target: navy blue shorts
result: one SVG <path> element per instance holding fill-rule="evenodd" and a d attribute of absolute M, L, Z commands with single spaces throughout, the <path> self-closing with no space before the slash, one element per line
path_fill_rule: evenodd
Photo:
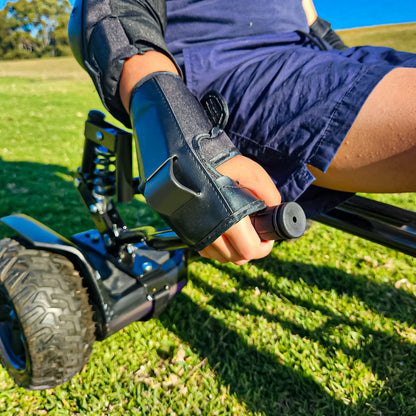
<path fill-rule="evenodd" d="M 325 192 L 309 188 L 315 179 L 306 167 L 307 163 L 325 172 L 333 159 L 366 99 L 381 79 L 395 67 L 416 67 L 416 55 L 385 48 L 368 46 L 351 48 L 345 51 L 322 51 L 307 37 L 294 33 L 279 35 L 269 35 L 226 41 L 208 46 L 197 46 L 184 50 L 183 55 L 176 57 L 184 69 L 187 85 L 196 96 L 201 96 L 210 89 L 215 89 L 224 95 L 230 107 L 230 120 L 226 130 L 241 152 L 259 162 L 268 172 L 275 182 L 284 201 L 307 200 L 309 190 L 313 198 L 313 209 L 309 211 L 309 216 L 313 216 L 335 205 L 347 195 L 340 193 Z"/>

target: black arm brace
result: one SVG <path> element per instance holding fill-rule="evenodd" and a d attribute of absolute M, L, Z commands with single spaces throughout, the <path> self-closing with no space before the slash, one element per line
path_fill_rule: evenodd
<path fill-rule="evenodd" d="M 241 187 L 231 179 L 218 173 L 215 168 L 220 164 L 239 153 L 225 133 L 219 128 L 211 124 L 203 108 L 177 75 L 162 72 L 150 75 L 140 82 L 133 91 L 130 107 L 130 113 L 139 156 L 140 187 L 149 205 L 160 214 L 184 242 L 199 251 L 211 243 L 230 227 L 244 217 L 265 208 L 264 202 L 256 199 L 250 191 Z"/>
<path fill-rule="evenodd" d="M 172 58 L 163 39 L 166 23 L 165 0 L 76 0 L 69 24 L 69 34 L 72 50 L 79 63 L 88 71 L 104 104 L 111 113 L 128 127 L 132 126 L 137 143 L 140 180 L 140 187 L 149 205 L 164 218 L 172 228 L 188 245 L 200 250 L 210 244 L 230 227 L 244 217 L 265 207 L 264 202 L 258 200 L 248 191 L 215 170 L 216 166 L 239 153 L 230 140 L 221 129 L 212 126 L 200 104 L 186 87 L 180 77 L 165 73 L 159 73 L 148 77 L 139 83 L 132 94 L 130 109 L 131 122 L 120 100 L 118 86 L 125 59 L 148 50 L 158 50 Z"/>
<path fill-rule="evenodd" d="M 315 36 L 327 42 L 333 49 L 340 50 L 344 50 L 349 49 L 344 43 L 340 37 L 332 28 L 331 23 L 322 19 L 318 17 L 314 23 L 310 27 L 310 32 Z"/>
<path fill-rule="evenodd" d="M 129 117 L 121 102 L 118 91 L 121 73 L 125 59 L 137 54 L 141 54 L 149 50 L 155 50 L 164 53 L 174 61 L 164 41 L 164 35 L 166 27 L 166 5 L 165 0 L 76 0 L 71 15 L 68 27 L 68 31 L 71 47 L 74 55 L 83 68 L 89 73 L 106 108 L 119 120 L 128 127 L 130 127 Z"/>

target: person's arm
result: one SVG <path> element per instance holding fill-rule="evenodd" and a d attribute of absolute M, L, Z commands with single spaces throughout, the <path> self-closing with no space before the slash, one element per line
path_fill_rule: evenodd
<path fill-rule="evenodd" d="M 312 0 L 302 0 L 302 4 L 307 20 L 308 24 L 310 28 L 310 33 L 326 42 L 333 48 L 339 50 L 345 50 L 348 48 L 344 43 L 340 37 L 332 28 L 330 22 L 320 18 L 317 13 L 314 5 Z"/>
<path fill-rule="evenodd" d="M 68 33 L 71 47 L 76 58 L 80 64 L 89 74 L 105 107 L 109 110 L 112 115 L 130 128 L 130 118 L 121 101 L 119 86 L 121 74 L 126 60 L 137 55 L 143 55 L 150 51 L 154 51 L 170 60 L 169 69 L 179 74 L 180 70 L 168 49 L 164 39 L 167 22 L 165 0 L 142 0 L 133 2 L 122 0 L 75 0 L 68 26 Z M 142 68 L 145 73 L 146 68 Z"/>
<path fill-rule="evenodd" d="M 153 73 L 164 71 L 179 74 L 178 70 L 172 61 L 163 53 L 155 51 L 149 51 L 141 55 L 135 55 L 130 58 L 126 59 L 121 75 L 119 87 L 120 98 L 126 111 L 129 113 L 130 97 L 134 86 L 145 77 Z"/>
<path fill-rule="evenodd" d="M 280 194 L 266 172 L 256 163 L 240 155 L 224 132 L 213 132 L 200 105 L 176 75 L 179 71 L 163 40 L 166 18 L 164 14 L 164 1 L 158 0 L 129 3 L 119 0 L 76 0 L 69 27 L 71 43 L 79 62 L 90 74 L 105 105 L 113 115 L 127 125 L 131 122 L 141 155 L 142 164 L 139 168 L 143 191 L 148 202 L 188 244 L 200 250 L 201 255 L 224 262 L 231 261 L 241 265 L 251 259 L 267 256 L 274 242 L 261 242 L 247 215 L 265 206 L 259 199 L 271 205 L 280 204 Z M 215 173 L 216 169 L 228 178 Z"/>
<path fill-rule="evenodd" d="M 206 247 L 199 251 L 202 256 L 217 260 L 223 263 L 230 261 L 241 265 L 252 259 L 264 257 L 269 253 L 273 246 L 273 241 L 264 242 L 260 240 L 247 215 L 227 230 Z M 281 201 L 280 195 L 275 185 L 269 176 L 259 164 L 241 155 L 230 158 L 216 167 L 219 173 L 232 179 L 241 186 L 249 190 L 257 198 L 264 201 L 269 206 L 279 205 Z M 166 56 L 157 52 L 148 52 L 143 55 L 137 55 L 127 60 L 124 66 L 120 82 L 120 91 L 122 102 L 128 112 L 132 91 L 136 84 L 148 75 L 158 71 L 167 71 L 175 73 L 175 68 Z M 186 221 L 192 226 L 194 220 L 191 215 Z M 195 216 L 202 215 L 196 211 Z"/>
<path fill-rule="evenodd" d="M 318 17 L 315 7 L 312 0 L 302 0 L 302 5 L 305 12 L 308 24 L 310 26 L 315 22 Z"/>

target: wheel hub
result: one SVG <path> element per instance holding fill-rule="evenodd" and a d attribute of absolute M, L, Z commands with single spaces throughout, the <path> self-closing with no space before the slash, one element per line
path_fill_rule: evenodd
<path fill-rule="evenodd" d="M 13 307 L 10 302 L 7 296 L 0 290 L 0 349 L 11 365 L 18 370 L 24 370 L 26 367 L 26 351 L 25 353 L 23 334 L 19 322 Z"/>

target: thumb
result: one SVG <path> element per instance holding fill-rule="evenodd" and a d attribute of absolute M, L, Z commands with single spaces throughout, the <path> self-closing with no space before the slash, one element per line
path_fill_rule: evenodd
<path fill-rule="evenodd" d="M 248 188 L 258 199 L 262 199 L 269 206 L 279 205 L 281 202 L 281 196 L 276 186 L 271 178 L 261 165 L 254 161 L 242 155 L 237 155 L 217 167 L 217 171 L 221 174 L 227 176 L 236 181 L 242 186 Z"/>

